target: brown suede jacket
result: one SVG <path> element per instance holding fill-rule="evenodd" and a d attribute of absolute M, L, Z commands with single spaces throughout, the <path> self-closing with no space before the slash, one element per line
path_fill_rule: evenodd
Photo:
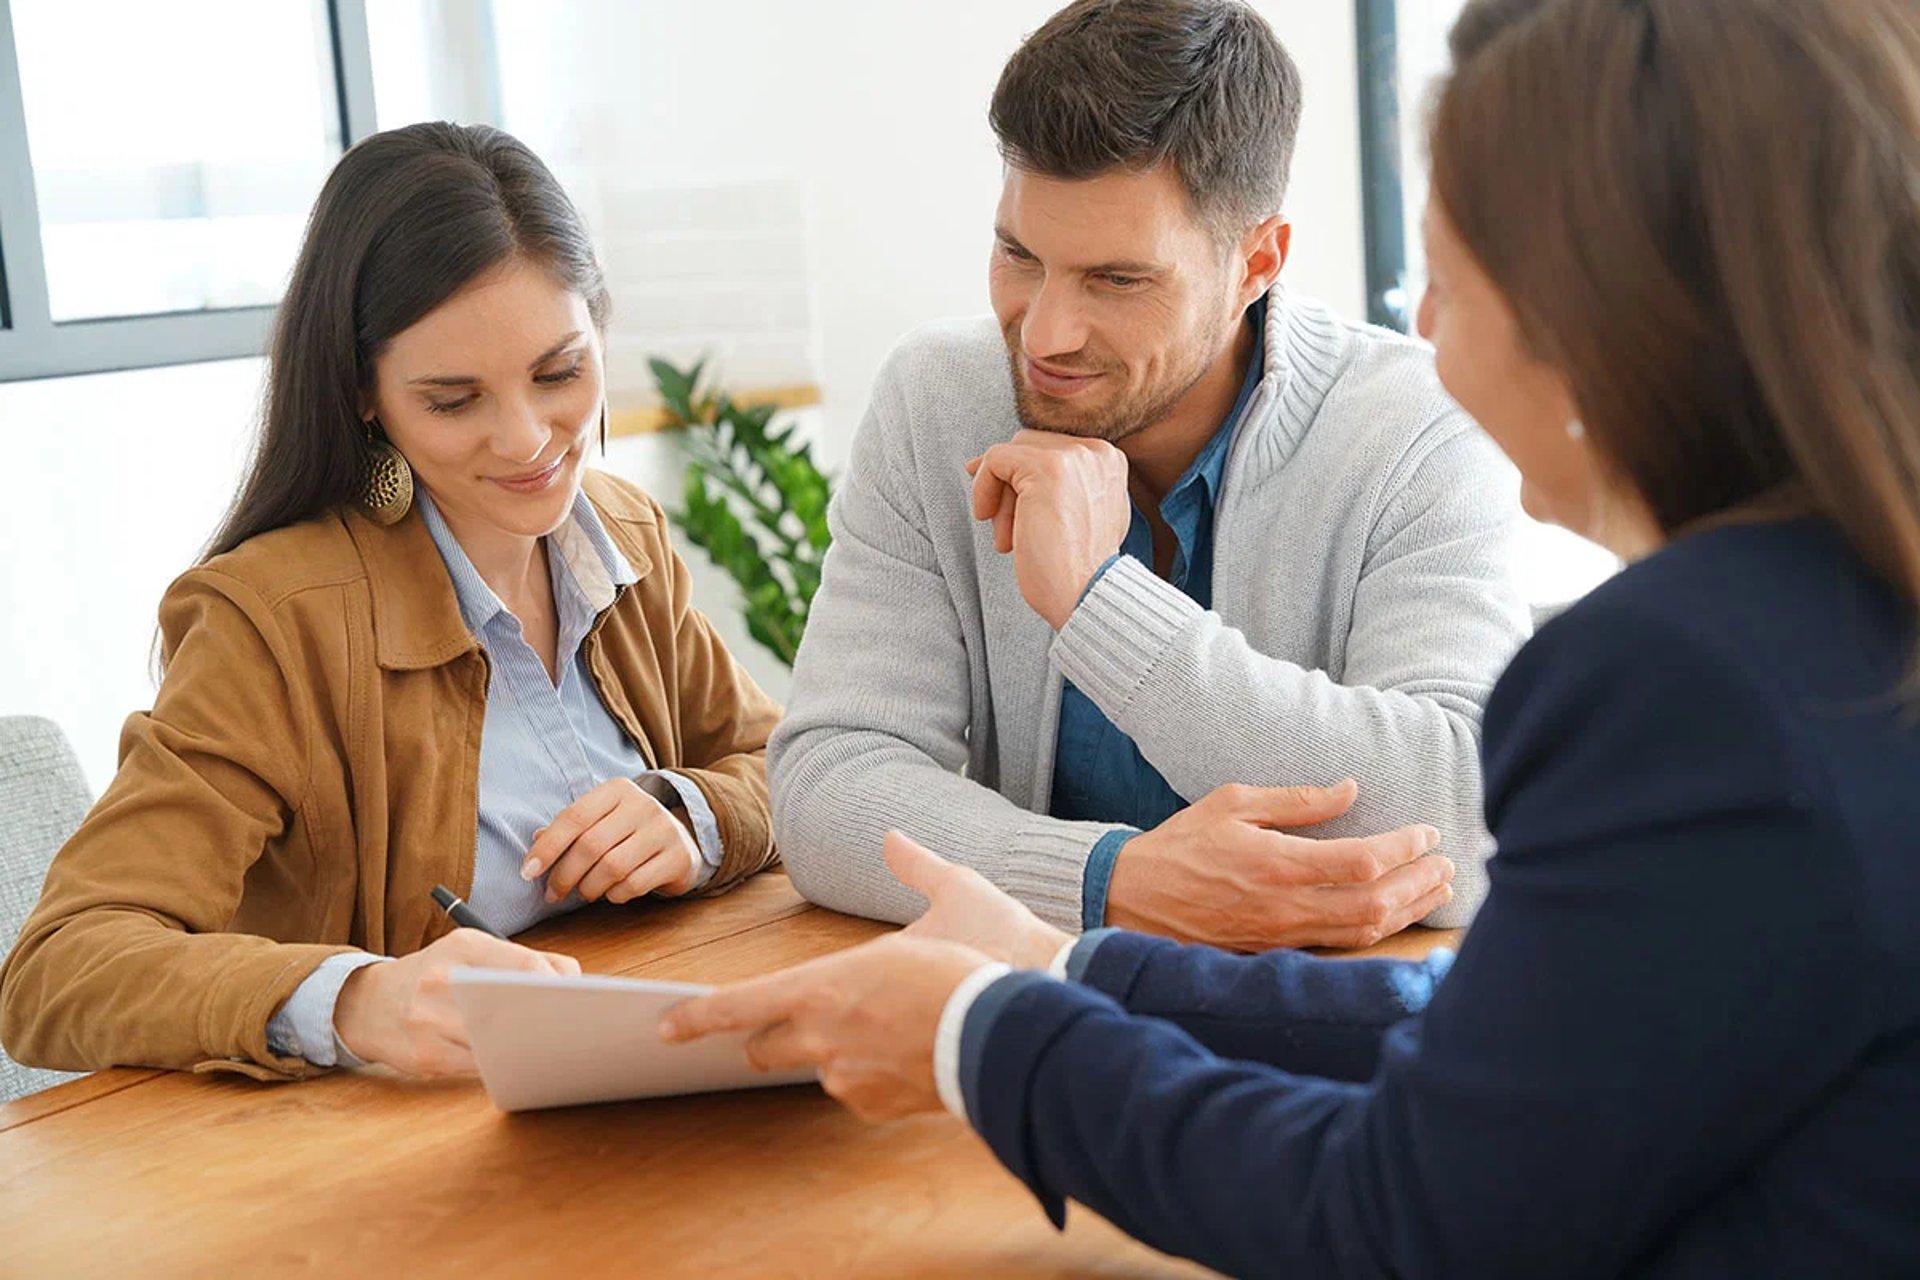
<path fill-rule="evenodd" d="M 272 1013 L 326 956 L 354 948 L 395 956 L 421 948 L 452 928 L 429 896 L 436 882 L 468 894 L 476 851 L 477 777 L 489 669 L 419 512 L 386 529 L 348 509 L 260 536 L 182 575 L 160 607 L 164 676 L 151 711 L 131 716 L 122 734 L 118 775 L 52 865 L 40 900 L 0 973 L 0 1044 L 19 1062 L 81 1071 L 123 1064 L 240 1072 L 261 1079 L 295 1079 L 316 1069 L 270 1052 L 265 1031 Z M 701 893 L 718 893 L 774 862 L 764 748 L 780 710 L 734 662 L 706 619 L 689 605 L 689 581 L 656 502 L 627 483 L 589 471 L 584 489 L 639 578 L 598 619 L 584 645 L 603 702 L 654 768 L 675 770 L 699 785 L 719 823 L 725 861 Z"/>

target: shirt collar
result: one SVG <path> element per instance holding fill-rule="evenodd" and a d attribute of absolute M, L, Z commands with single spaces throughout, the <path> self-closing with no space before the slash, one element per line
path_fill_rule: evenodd
<path fill-rule="evenodd" d="M 549 564 L 567 569 L 566 574 L 555 573 L 555 590 L 574 593 L 583 613 L 595 617 L 613 603 L 619 588 L 638 581 L 634 568 L 615 546 L 600 517 L 583 491 L 576 494 L 567 520 L 548 537 Z M 473 633 L 479 633 L 506 608 L 474 567 L 438 509 L 424 491 L 416 490 L 415 501 L 451 580 L 462 619 Z"/>
<path fill-rule="evenodd" d="M 1242 321 L 1251 321 L 1255 338 L 1255 346 L 1235 402 L 1219 428 L 1167 495 L 1167 502 L 1196 485 L 1201 486 L 1209 504 L 1217 504 L 1233 440 L 1246 409 L 1265 371 L 1265 334 L 1268 300 L 1265 294 L 1248 309 Z"/>

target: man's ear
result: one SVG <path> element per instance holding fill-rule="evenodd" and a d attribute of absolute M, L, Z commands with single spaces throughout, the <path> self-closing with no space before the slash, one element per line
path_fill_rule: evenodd
<path fill-rule="evenodd" d="M 1289 253 L 1291 240 L 1291 223 L 1282 215 L 1276 214 L 1266 218 L 1246 233 L 1240 244 L 1238 260 L 1241 265 L 1241 277 L 1238 290 L 1240 306 L 1244 308 L 1269 291 L 1278 280 Z"/>

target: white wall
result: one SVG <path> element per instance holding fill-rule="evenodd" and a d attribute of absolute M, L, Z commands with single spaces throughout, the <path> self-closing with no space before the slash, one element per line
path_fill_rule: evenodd
<path fill-rule="evenodd" d="M 505 121 L 551 160 L 593 218 L 627 195 L 748 180 L 799 189 L 812 361 L 827 402 L 808 421 L 826 461 L 840 461 L 878 365 L 901 332 L 932 317 L 985 310 L 984 265 L 1000 172 L 984 110 L 1000 66 L 1022 36 L 1052 12 L 1054 1 L 790 0 L 575 0 L 562 9 L 539 0 L 497 0 Z M 49 714 L 68 730 L 96 791 L 111 774 L 121 719 L 151 701 L 148 660 L 158 598 L 216 525 L 235 482 L 253 416 L 263 365 L 246 361 L 0 386 L 0 427 L 13 449 L 14 490 L 0 507 L 0 712 Z M 1354 38 L 1349 5 L 1268 0 L 1260 4 L 1302 65 L 1309 94 L 1289 208 L 1298 226 L 1288 282 L 1359 315 L 1363 291 Z M 698 601 L 776 696 L 785 690 L 783 671 L 744 637 L 729 584 L 691 551 Z M 617 441 L 609 465 L 677 503 L 679 454 L 670 438 Z M 602 241 L 615 242 L 623 228 L 599 225 Z"/>
<path fill-rule="evenodd" d="M 265 362 L 253 359 L 93 376 L 0 385 L 0 434 L 9 444 L 10 491 L 0 510 L 0 713 L 50 716 L 68 732 L 96 794 L 113 772 L 119 727 L 129 711 L 151 705 L 149 662 L 160 595 L 214 531 L 237 484 Z"/>

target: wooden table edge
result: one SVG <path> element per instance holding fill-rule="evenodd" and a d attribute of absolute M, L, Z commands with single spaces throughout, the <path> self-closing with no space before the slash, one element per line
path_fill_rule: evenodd
<path fill-rule="evenodd" d="M 112 1068 L 0 1105 L 0 1134 L 172 1074 L 160 1068 Z M 1466 930 L 1433 930 L 1416 926 L 1367 949 L 1343 952 L 1313 949 L 1313 954 L 1406 959 L 1418 959 L 1433 947 L 1457 948 Z M 626 975 L 666 959 L 719 944 L 817 912 L 829 915 L 842 915 L 803 900 L 778 914 L 730 932 L 686 943 L 614 969 L 615 976 Z"/>
<path fill-rule="evenodd" d="M 122 1067 L 93 1073 L 0 1105 L 0 1134 L 92 1102 L 172 1073 L 161 1068 L 130 1068 Z"/>

